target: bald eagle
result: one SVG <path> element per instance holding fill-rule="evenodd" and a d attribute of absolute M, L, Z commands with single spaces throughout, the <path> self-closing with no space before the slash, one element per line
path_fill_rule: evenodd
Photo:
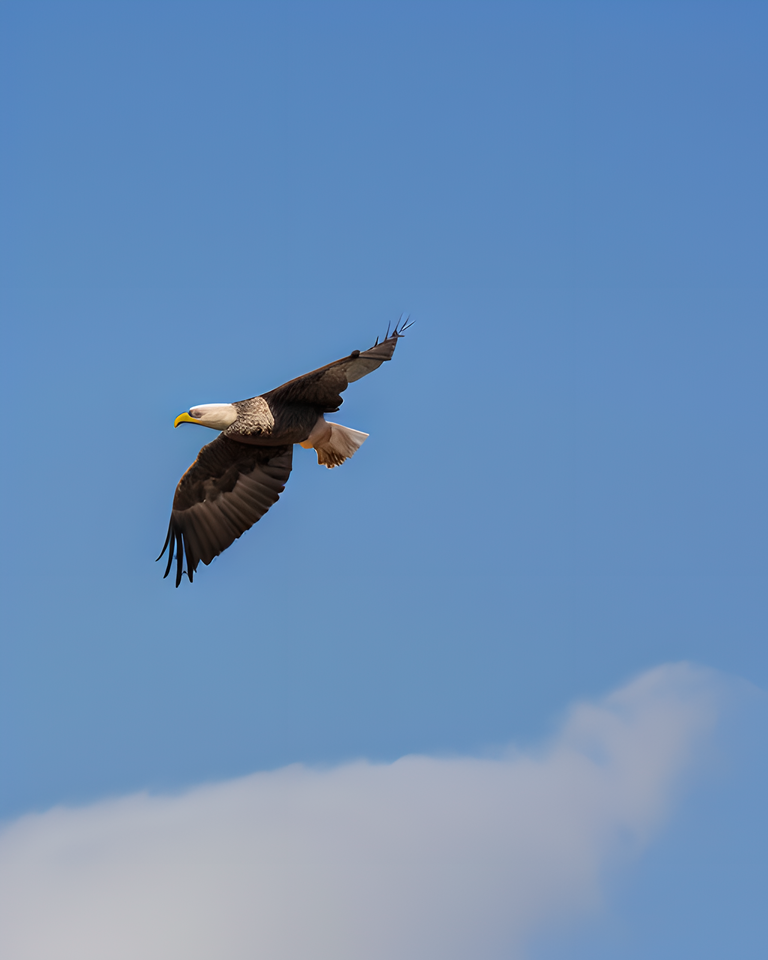
<path fill-rule="evenodd" d="M 176 558 L 176 588 L 186 572 L 191 583 L 200 561 L 207 565 L 253 525 L 278 501 L 292 469 L 293 444 L 317 451 L 318 463 L 332 469 L 347 460 L 363 444 L 368 434 L 325 420 L 324 414 L 337 412 L 343 401 L 340 395 L 350 383 L 360 379 L 392 358 L 399 338 L 411 324 L 406 321 L 365 352 L 357 350 L 345 357 L 288 382 L 260 396 L 231 403 L 203 404 L 179 415 L 173 424 L 193 423 L 221 431 L 220 435 L 201 450 L 176 487 L 167 536 L 158 561 L 168 549 L 167 577 Z"/>

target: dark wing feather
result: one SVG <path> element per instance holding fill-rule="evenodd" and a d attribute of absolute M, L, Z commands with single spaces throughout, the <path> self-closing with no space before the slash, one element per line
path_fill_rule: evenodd
<path fill-rule="evenodd" d="M 398 341 L 410 324 L 406 323 L 399 328 L 396 324 L 394 331 L 367 351 L 355 351 L 350 355 L 288 382 L 263 395 L 269 404 L 278 405 L 295 403 L 310 404 L 319 407 L 325 412 L 335 412 L 342 403 L 341 394 L 350 383 L 360 379 L 379 367 L 382 363 L 391 359 Z"/>
<path fill-rule="evenodd" d="M 200 561 L 208 564 L 263 516 L 278 499 L 283 490 L 292 468 L 292 446 L 271 447 L 246 445 L 221 435 L 201 449 L 196 460 L 183 476 L 176 489 L 168 532 L 161 556 L 169 549 L 168 562 L 164 576 L 168 576 L 175 556 L 176 564 L 176 587 L 180 584 L 185 563 L 190 583 Z"/>

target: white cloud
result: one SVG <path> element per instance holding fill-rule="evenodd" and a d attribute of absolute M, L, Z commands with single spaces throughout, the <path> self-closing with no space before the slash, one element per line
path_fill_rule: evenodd
<path fill-rule="evenodd" d="M 551 743 L 536 753 L 513 752 L 491 759 L 409 756 L 385 766 L 359 762 L 325 770 L 296 766 L 194 789 L 180 796 L 134 795 L 77 809 L 60 808 L 14 821 L 0 833 L 0 955 L 7 960 L 317 960 L 485 960 L 524 956 L 526 942 L 542 927 L 599 906 L 603 871 L 620 857 L 638 852 L 667 814 L 682 772 L 689 767 L 698 741 L 716 718 L 719 681 L 706 671 L 679 664 L 653 670 L 598 703 L 576 705 Z"/>

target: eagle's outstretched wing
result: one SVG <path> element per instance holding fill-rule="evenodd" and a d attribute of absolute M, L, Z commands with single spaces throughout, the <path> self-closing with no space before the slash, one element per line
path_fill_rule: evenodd
<path fill-rule="evenodd" d="M 384 362 L 392 358 L 398 340 L 410 325 L 407 321 L 398 327 L 397 323 L 392 332 L 387 331 L 385 338 L 366 351 L 354 351 L 348 356 L 292 380 L 263 395 L 267 403 L 277 405 L 294 403 L 309 404 L 322 408 L 323 412 L 336 412 L 343 401 L 340 395 L 350 383 L 360 379 L 379 367 Z"/>
<path fill-rule="evenodd" d="M 292 468 L 292 446 L 269 447 L 246 445 L 221 435 L 201 449 L 196 460 L 182 477 L 176 489 L 168 532 L 160 557 L 169 549 L 168 562 L 164 576 L 168 577 L 175 555 L 176 559 L 176 587 L 180 584 L 185 560 L 188 577 L 191 582 L 199 561 L 208 564 L 263 516 L 278 499 L 283 490 Z"/>

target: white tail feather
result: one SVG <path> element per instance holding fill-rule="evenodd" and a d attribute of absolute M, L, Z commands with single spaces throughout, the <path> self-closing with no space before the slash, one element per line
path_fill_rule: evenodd
<path fill-rule="evenodd" d="M 363 432 L 335 423 L 329 423 L 330 434 L 323 437 L 321 441 L 314 445 L 317 455 L 319 464 L 323 464 L 330 468 L 337 466 L 353 455 L 369 435 Z"/>

